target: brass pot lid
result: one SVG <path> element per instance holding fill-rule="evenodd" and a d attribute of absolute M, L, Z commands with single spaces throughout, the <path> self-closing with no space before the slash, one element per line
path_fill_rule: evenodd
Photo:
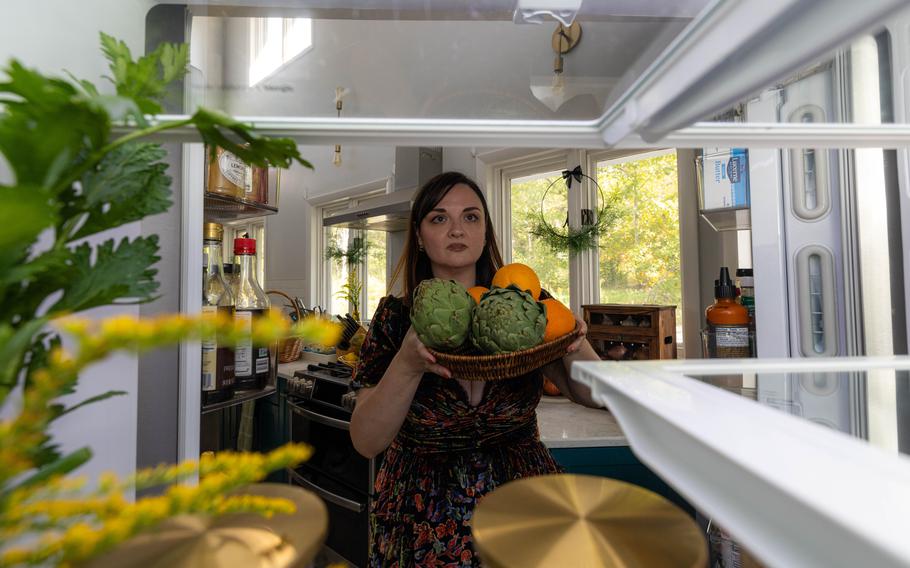
<path fill-rule="evenodd" d="M 659 495 L 634 485 L 608 478 L 569 474 L 561 474 L 526 478 L 505 484 L 484 497 L 475 508 L 472 525 L 475 547 L 485 566 L 496 567 L 590 566 L 621 567 L 705 567 L 707 563 L 707 547 L 704 535 L 694 520 L 683 511 Z"/>
<path fill-rule="evenodd" d="M 246 487 L 236 493 L 288 499 L 295 503 L 297 511 L 290 515 L 276 514 L 269 518 L 253 513 L 230 514 L 218 517 L 199 515 L 182 515 L 168 520 L 154 529 L 142 533 L 86 564 L 92 568 L 190 568 L 207 567 L 280 568 L 306 564 L 314 558 L 321 547 L 327 534 L 327 510 L 321 499 L 311 492 L 291 485 L 274 483 L 261 483 Z"/>

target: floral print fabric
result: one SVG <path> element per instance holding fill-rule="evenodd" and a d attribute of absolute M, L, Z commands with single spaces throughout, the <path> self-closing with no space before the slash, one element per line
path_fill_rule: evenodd
<path fill-rule="evenodd" d="M 470 406 L 466 392 L 459 383 L 431 374 L 424 374 L 398 436 L 386 451 L 376 480 L 375 495 L 370 515 L 371 537 L 370 566 L 429 566 L 471 567 L 480 565 L 472 546 L 470 523 L 475 505 L 481 497 L 503 483 L 523 477 L 559 472 L 559 468 L 539 439 L 535 409 L 541 398 L 543 381 L 539 371 L 520 378 L 485 383 L 483 395 L 477 406 Z M 359 387 L 376 386 L 397 352 L 410 325 L 407 306 L 398 298 L 389 296 L 381 301 L 361 350 L 361 364 L 355 379 Z"/>

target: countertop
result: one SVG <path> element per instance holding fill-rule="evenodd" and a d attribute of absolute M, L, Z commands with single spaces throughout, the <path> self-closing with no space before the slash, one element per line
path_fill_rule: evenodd
<path fill-rule="evenodd" d="M 609 411 L 584 407 L 573 403 L 564 397 L 552 397 L 544 396 L 537 409 L 539 431 L 542 442 L 549 448 L 568 448 L 625 446 L 629 445 L 614 416 Z M 292 377 L 295 371 L 304 369 L 314 361 L 302 359 L 291 363 L 279 364 L 278 375 L 287 378 Z"/>

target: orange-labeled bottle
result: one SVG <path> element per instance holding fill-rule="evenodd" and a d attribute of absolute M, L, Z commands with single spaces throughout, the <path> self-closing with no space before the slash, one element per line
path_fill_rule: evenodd
<path fill-rule="evenodd" d="M 715 281 L 715 303 L 707 307 L 705 312 L 708 328 L 709 338 L 709 357 L 724 358 L 746 358 L 751 356 L 749 321 L 748 309 L 735 301 L 736 289 L 730 277 L 728 267 L 721 267 L 719 279 Z"/>

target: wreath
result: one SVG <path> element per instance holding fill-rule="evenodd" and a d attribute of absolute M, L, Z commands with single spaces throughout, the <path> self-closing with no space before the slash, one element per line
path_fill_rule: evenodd
<path fill-rule="evenodd" d="M 541 199 L 540 209 L 531 224 L 530 233 L 540 239 L 555 252 L 560 252 L 568 250 L 572 255 L 597 246 L 599 237 L 616 221 L 617 214 L 613 208 L 609 206 L 602 189 L 594 179 L 583 173 L 580 165 L 571 170 L 566 170 L 561 173 L 561 177 L 553 181 L 546 189 Z M 576 229 L 568 226 L 568 213 L 562 228 L 555 227 L 546 220 L 544 213 L 543 204 L 548 192 L 560 179 L 565 181 L 567 188 L 571 189 L 573 179 L 581 184 L 582 178 L 588 178 L 597 188 L 600 196 L 601 206 L 592 220 L 592 210 L 582 210 L 582 225 Z"/>

